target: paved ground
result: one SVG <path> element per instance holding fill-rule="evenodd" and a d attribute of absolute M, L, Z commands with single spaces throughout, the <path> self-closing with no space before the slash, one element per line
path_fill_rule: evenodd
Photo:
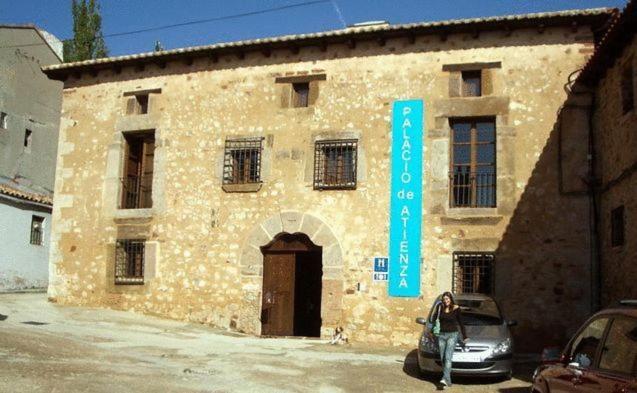
<path fill-rule="evenodd" d="M 374 349 L 355 345 L 333 346 L 319 340 L 287 339 L 265 339 L 228 333 L 207 327 L 124 312 L 109 310 L 58 306 L 47 302 L 45 294 L 0 294 L 0 392 L 311 392 L 425 392 L 437 390 L 434 381 L 418 378 L 413 349 Z M 515 379 L 508 381 L 460 380 L 448 391 L 517 393 L 528 392 L 528 382 L 533 364 L 519 364 Z"/>

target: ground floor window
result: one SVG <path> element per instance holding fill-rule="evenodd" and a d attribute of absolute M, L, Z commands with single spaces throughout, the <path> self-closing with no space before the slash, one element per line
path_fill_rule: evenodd
<path fill-rule="evenodd" d="M 453 255 L 453 293 L 477 293 L 493 295 L 494 289 L 494 263 L 495 257 L 493 253 L 465 252 L 455 252 Z"/>
<path fill-rule="evenodd" d="M 30 244 L 35 245 L 42 245 L 43 235 L 43 229 L 44 217 L 33 215 L 32 218 L 31 227 L 30 240 Z"/>
<path fill-rule="evenodd" d="M 115 284 L 143 284 L 144 280 L 144 267 L 145 241 L 138 239 L 122 239 L 117 241 L 116 246 L 115 271 Z"/>

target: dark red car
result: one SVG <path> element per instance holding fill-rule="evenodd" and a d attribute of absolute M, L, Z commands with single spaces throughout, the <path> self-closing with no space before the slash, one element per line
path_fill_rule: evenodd
<path fill-rule="evenodd" d="M 621 306 L 600 311 L 591 317 L 579 330 L 560 355 L 559 349 L 546 348 L 543 352 L 542 364 L 534 371 L 532 391 L 536 393 L 589 392 L 612 393 L 637 393 L 637 301 L 620 301 Z"/>

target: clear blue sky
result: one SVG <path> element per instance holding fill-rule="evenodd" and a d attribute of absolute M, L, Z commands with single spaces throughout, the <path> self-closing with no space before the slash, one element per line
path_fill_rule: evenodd
<path fill-rule="evenodd" d="M 111 56 L 151 51 L 156 40 L 160 41 L 166 49 L 272 36 L 322 31 L 342 28 L 342 19 L 348 24 L 371 20 L 386 20 L 392 24 L 550 11 L 581 8 L 606 7 L 624 7 L 626 0 L 327 0 L 326 2 L 238 18 L 191 25 L 116 37 L 108 37 L 106 41 Z M 103 20 L 103 31 L 105 35 L 244 13 L 315 1 L 311 0 L 100 0 Z M 32 23 L 52 33 L 62 40 L 72 36 L 71 0 L 0 0 L 0 24 L 17 24 Z M 341 12 L 339 17 L 335 4 Z"/>

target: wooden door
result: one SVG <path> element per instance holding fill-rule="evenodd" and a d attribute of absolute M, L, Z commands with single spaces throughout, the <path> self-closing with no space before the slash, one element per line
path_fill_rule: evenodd
<path fill-rule="evenodd" d="M 295 287 L 294 283 L 296 258 L 294 252 L 287 253 L 268 253 L 264 255 L 263 289 L 262 296 L 262 311 L 261 315 L 262 329 L 262 335 L 291 336 L 294 334 L 294 301 Z"/>

